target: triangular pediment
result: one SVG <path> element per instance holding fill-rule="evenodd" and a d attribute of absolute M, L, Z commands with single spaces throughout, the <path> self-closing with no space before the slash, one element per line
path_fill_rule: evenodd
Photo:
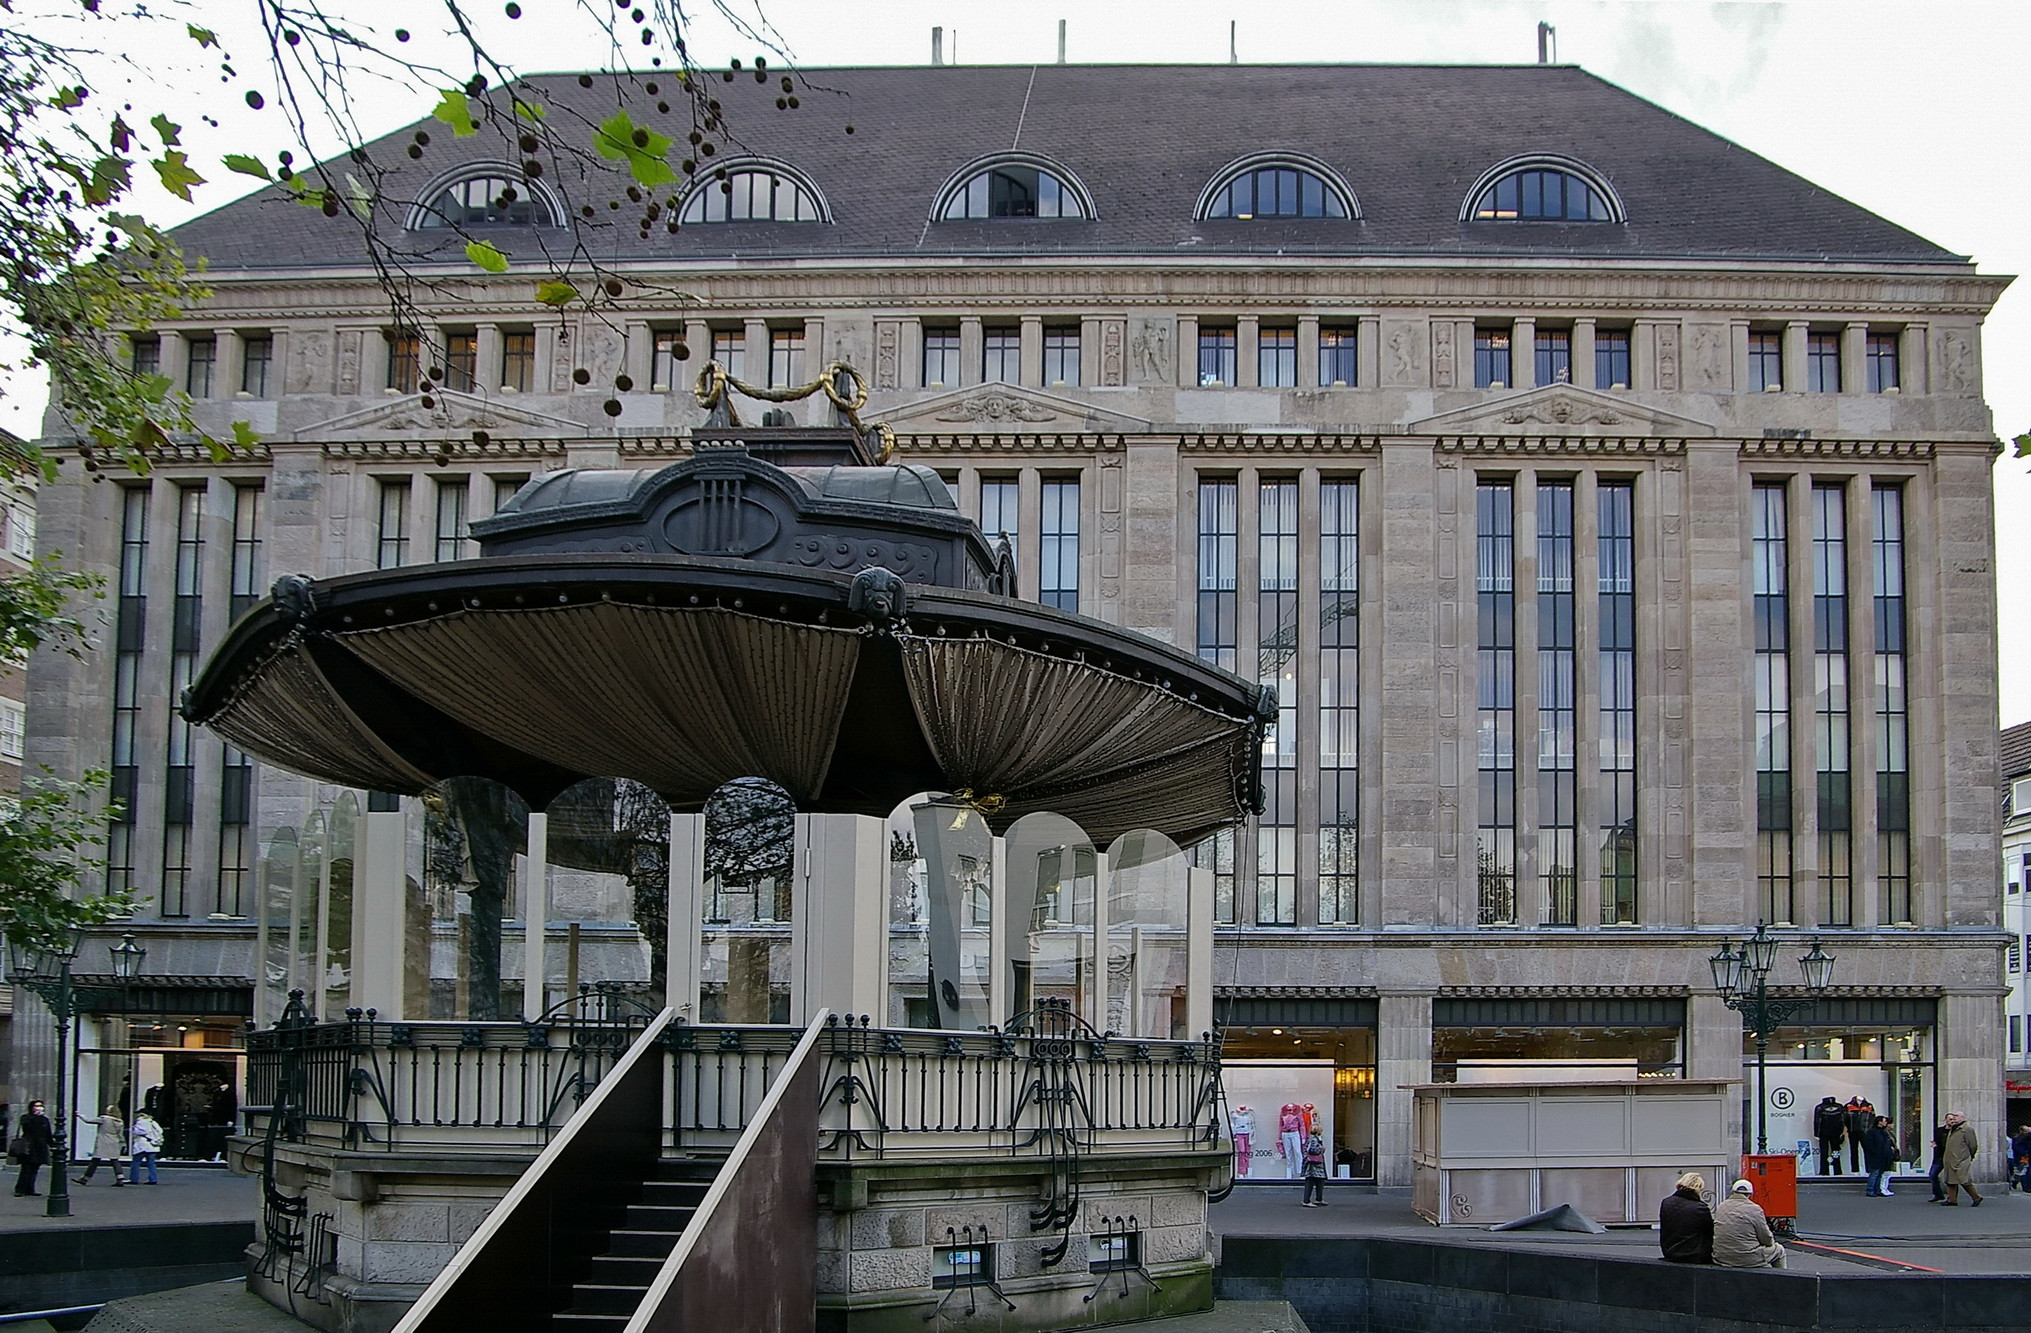
<path fill-rule="evenodd" d="M 899 431 L 919 433 L 993 432 L 1140 432 L 1150 430 L 1151 422 L 1073 399 L 1018 385 L 992 383 L 941 392 L 883 413 L 880 419 Z"/>
<path fill-rule="evenodd" d="M 390 398 L 382 403 L 297 430 L 293 437 L 300 441 L 399 436 L 433 437 L 466 434 L 478 430 L 523 437 L 532 436 L 581 437 L 588 433 L 584 424 L 463 392 L 443 390 L 431 393 L 428 407 L 422 394 Z"/>
<path fill-rule="evenodd" d="M 1508 394 L 1492 401 L 1443 413 L 1411 423 L 1408 432 L 1431 435 L 1638 437 L 1710 437 L 1716 434 L 1714 425 L 1629 399 L 1627 395 L 1556 384 Z"/>

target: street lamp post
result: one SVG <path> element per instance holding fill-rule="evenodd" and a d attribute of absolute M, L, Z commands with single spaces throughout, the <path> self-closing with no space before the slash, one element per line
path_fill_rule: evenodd
<path fill-rule="evenodd" d="M 52 1143 L 52 1174 L 46 1198 L 45 1215 L 52 1217 L 70 1217 L 68 1132 L 70 1115 L 67 1074 L 72 1022 L 77 1013 L 70 971 L 82 944 L 84 927 L 71 927 L 41 948 L 19 943 L 10 945 L 10 981 L 40 997 L 51 1010 L 57 1039 L 55 1114 Z"/>
<path fill-rule="evenodd" d="M 1798 959 L 1807 994 L 1804 998 L 1772 998 L 1768 992 L 1768 981 L 1781 941 L 1767 934 L 1767 925 L 1759 923 L 1755 936 L 1744 942 L 1739 952 L 1730 940 L 1709 960 L 1715 986 L 1730 1009 L 1740 1012 L 1756 1039 L 1758 1079 L 1757 1154 L 1767 1153 L 1767 1052 L 1769 1035 L 1788 1018 L 1815 1005 L 1831 983 L 1836 959 L 1824 951 L 1817 936 L 1812 940 L 1809 952 Z"/>

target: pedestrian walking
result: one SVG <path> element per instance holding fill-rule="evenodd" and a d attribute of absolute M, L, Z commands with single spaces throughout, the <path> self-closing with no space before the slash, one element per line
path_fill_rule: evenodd
<path fill-rule="evenodd" d="M 0 1145 L 4 1145 L 11 1141 L 10 1136 L 10 1130 L 13 1117 L 10 1104 L 5 1102 L 0 1102 Z"/>
<path fill-rule="evenodd" d="M 1713 1264 L 1714 1215 L 1703 1197 L 1707 1187 L 1703 1177 L 1697 1173 L 1686 1173 L 1679 1178 L 1673 1194 L 1662 1201 L 1660 1208 L 1660 1242 L 1663 1258 L 1669 1263 Z"/>
<path fill-rule="evenodd" d="M 1870 1197 L 1895 1197 L 1888 1184 L 1888 1176 L 1895 1169 L 1897 1148 L 1890 1129 L 1890 1119 L 1885 1116 L 1877 1116 L 1870 1128 L 1864 1131 L 1862 1138 L 1864 1161 L 1868 1174 L 1868 1184 L 1865 1194 Z"/>
<path fill-rule="evenodd" d="M 1325 1206 L 1323 1189 L 1326 1176 L 1326 1151 L 1323 1136 L 1315 1130 L 1306 1137 L 1303 1149 L 1303 1172 L 1304 1182 L 1301 1206 Z"/>
<path fill-rule="evenodd" d="M 140 1176 L 144 1163 L 148 1174 L 147 1185 L 158 1185 L 157 1162 L 164 1140 L 164 1130 L 151 1114 L 144 1110 L 137 1113 L 132 1127 L 130 1149 L 131 1154 L 129 1184 L 141 1184 Z"/>
<path fill-rule="evenodd" d="M 120 1107 L 110 1105 L 100 1117 L 80 1117 L 82 1122 L 97 1126 L 92 1153 L 83 1175 L 74 1179 L 77 1185 L 87 1185 L 102 1164 L 109 1165 L 113 1186 L 124 1185 L 119 1162 L 126 1152 L 125 1124 L 120 1115 Z"/>
<path fill-rule="evenodd" d="M 2031 1193 L 2031 1125 L 2019 1126 L 2011 1142 L 2011 1184 L 2026 1193 Z"/>
<path fill-rule="evenodd" d="M 1944 1144 L 1948 1126 L 1942 1123 L 1935 1126 L 1932 1137 L 1932 1149 L 1928 1175 L 1931 1192 L 1931 1202 L 1938 1203 L 1946 1199 L 1942 1184 Z"/>
<path fill-rule="evenodd" d="M 51 1161 L 54 1129 L 40 1100 L 32 1100 L 21 1118 L 15 1137 L 9 1143 L 9 1155 L 20 1165 L 14 1192 L 17 1196 L 32 1197 L 40 1195 L 36 1187 L 40 1170 Z"/>
<path fill-rule="evenodd" d="M 1978 1159 L 1979 1143 L 1976 1133 L 1959 1112 L 1952 1112 L 1945 1117 L 1945 1132 L 1942 1142 L 1942 1179 L 1947 1193 L 1942 1206 L 1958 1206 L 1958 1193 L 1961 1188 L 1967 1189 L 1973 1207 L 1979 1207 L 1984 1201 L 1972 1182 L 1974 1162 Z"/>
<path fill-rule="evenodd" d="M 1713 1261 L 1719 1267 L 1785 1269 L 1785 1250 L 1772 1236 L 1764 1210 L 1752 1199 L 1753 1187 L 1748 1180 L 1738 1180 L 1733 1184 L 1729 1197 L 1714 1208 Z"/>

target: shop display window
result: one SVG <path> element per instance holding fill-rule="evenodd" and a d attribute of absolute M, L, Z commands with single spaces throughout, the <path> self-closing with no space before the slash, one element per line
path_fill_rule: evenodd
<path fill-rule="evenodd" d="M 1933 1104 L 1934 1070 L 1930 1026 L 1826 1025 L 1781 1026 L 1769 1036 L 1767 1079 L 1759 1081 L 1754 1033 L 1744 1032 L 1744 1121 L 1754 1126 L 1757 1096 L 1767 1097 L 1765 1115 L 1770 1152 L 1795 1152 L 1800 1176 L 1831 1177 L 1863 1173 L 1859 1134 L 1875 1115 L 1889 1115 L 1898 1146 L 1900 1170 L 1923 1173 L 1929 1165 L 1932 1130 L 1939 1115 Z"/>
<path fill-rule="evenodd" d="M 1328 1145 L 1329 1168 L 1335 1178 L 1361 1180 L 1375 1177 L 1376 1040 L 1374 1027 L 1294 1027 L 1259 1025 L 1227 1028 L 1223 1035 L 1222 1060 L 1229 1133 L 1234 1142 L 1236 1179 L 1247 1182 L 1299 1182 L 1302 1164 L 1302 1137 L 1308 1123 L 1319 1131 Z M 1286 1107 L 1296 1108 L 1297 1124 L 1295 1150 L 1283 1123 Z"/>
<path fill-rule="evenodd" d="M 1504 1082 L 1552 1081 L 1590 1074 L 1606 1078 L 1683 1078 L 1683 1030 L 1676 1025 L 1572 1026 L 1444 1026 L 1434 1027 L 1432 1077 L 1435 1082 L 1499 1081 Z"/>

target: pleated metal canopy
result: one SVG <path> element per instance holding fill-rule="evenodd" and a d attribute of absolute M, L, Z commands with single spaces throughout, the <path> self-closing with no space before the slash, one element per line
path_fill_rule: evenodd
<path fill-rule="evenodd" d="M 1188 843 L 1260 809 L 1260 739 L 1275 710 L 1274 693 L 1140 633 L 981 590 L 998 579 L 979 532 L 934 495 L 886 514 L 864 494 L 891 468 L 855 468 L 849 509 L 862 530 L 840 542 L 820 509 L 843 488 L 821 474 L 796 477 L 739 450 L 639 476 L 541 480 L 550 493 L 599 498 L 508 511 L 475 531 L 505 554 L 320 580 L 290 576 L 233 627 L 185 698 L 184 715 L 261 760 L 332 783 L 412 795 L 449 776 L 489 776 L 519 791 L 534 809 L 584 777 L 628 777 L 652 787 L 677 810 L 696 810 L 725 781 L 758 776 L 780 784 L 804 811 L 883 815 L 920 790 L 968 792 L 1000 827 L 1033 810 L 1065 814 L 1103 845 L 1128 829 L 1149 826 Z M 675 550 L 685 533 L 711 529 L 723 548 L 742 504 L 788 558 Z M 906 583 L 872 561 L 892 550 L 915 560 L 914 579 Z M 698 494 L 726 499 L 728 475 L 742 483 L 719 517 L 701 521 Z M 942 558 L 913 527 L 929 524 L 954 542 Z M 853 559 L 797 562 L 820 547 Z"/>

